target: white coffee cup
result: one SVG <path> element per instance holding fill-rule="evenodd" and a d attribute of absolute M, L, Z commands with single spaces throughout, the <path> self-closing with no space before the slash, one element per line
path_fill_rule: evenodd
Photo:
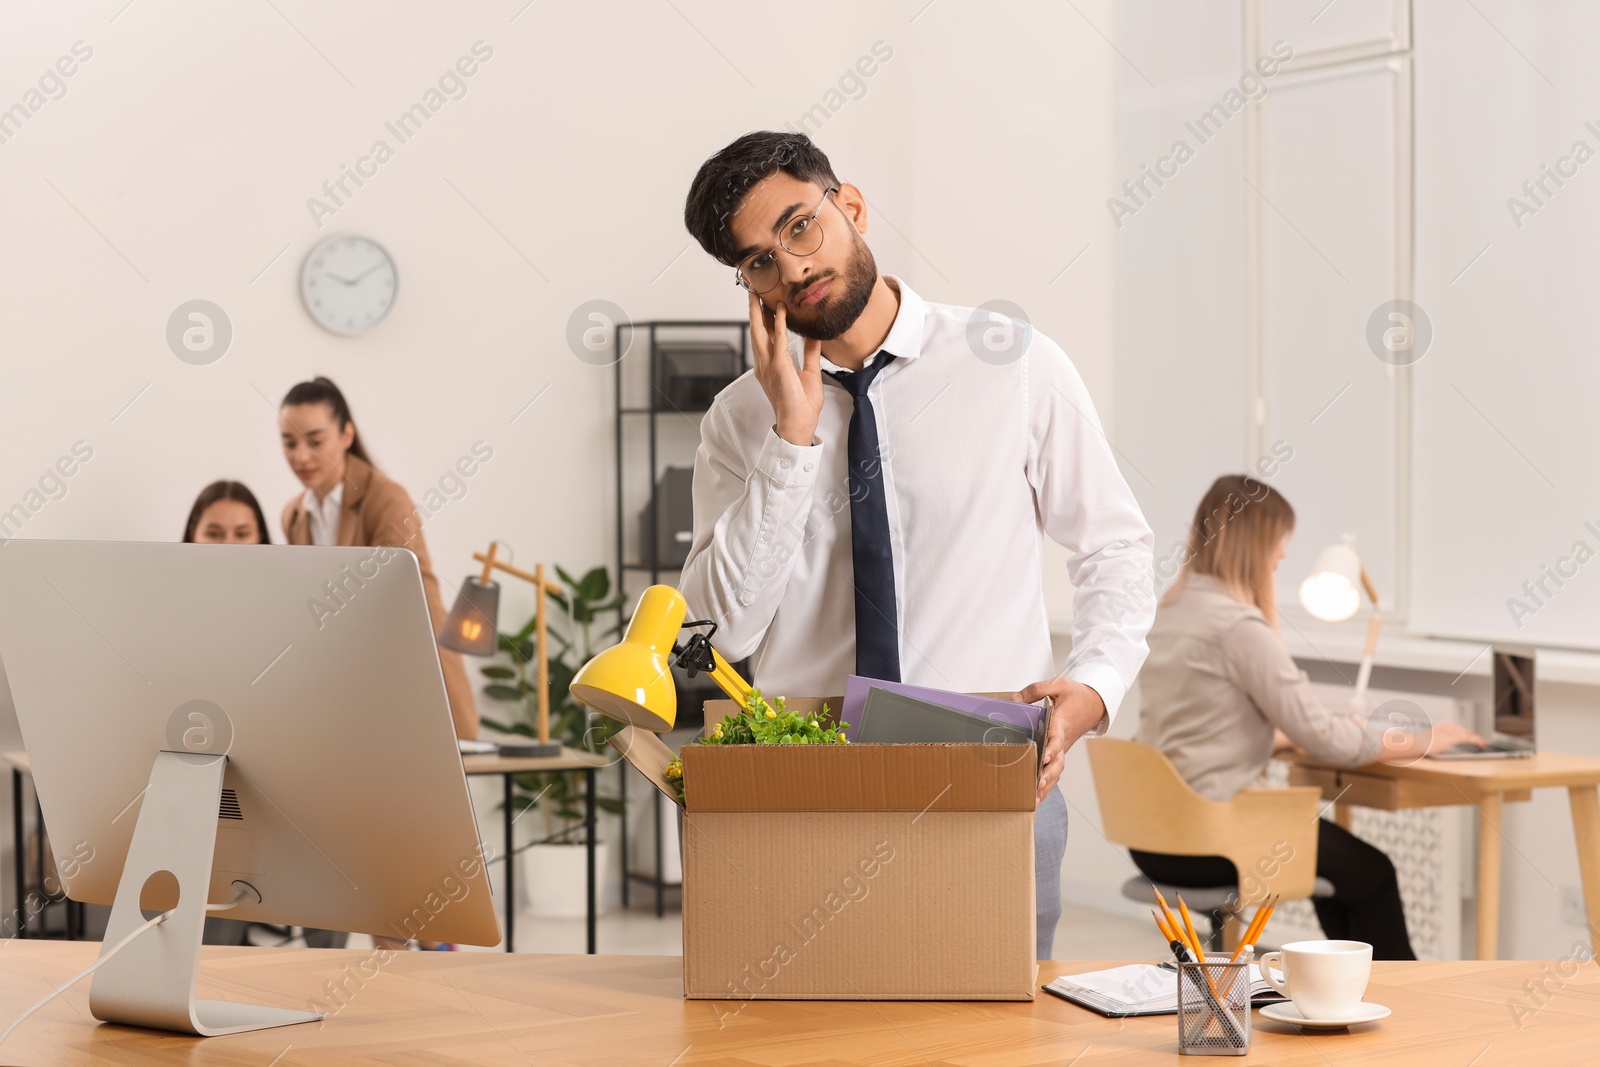
<path fill-rule="evenodd" d="M 1267 983 L 1292 1001 L 1303 1017 L 1318 1020 L 1338 1020 L 1352 1017 L 1361 1002 L 1369 981 L 1373 949 L 1370 944 L 1347 940 L 1312 940 L 1284 944 L 1280 950 L 1262 953 L 1258 958 L 1260 973 Z M 1283 971 L 1281 979 L 1273 973 L 1273 966 Z"/>

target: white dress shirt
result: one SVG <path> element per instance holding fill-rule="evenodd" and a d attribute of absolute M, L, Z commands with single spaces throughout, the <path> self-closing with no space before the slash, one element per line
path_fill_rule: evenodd
<path fill-rule="evenodd" d="M 312 489 L 307 489 L 303 497 L 303 505 L 309 517 L 312 544 L 318 546 L 337 546 L 337 534 L 342 505 L 344 483 L 342 479 L 319 503 Z"/>
<path fill-rule="evenodd" d="M 1116 464 L 1087 390 L 1065 352 L 1035 329 L 1022 355 L 1005 363 L 979 359 L 967 338 L 972 309 L 925 302 L 902 281 L 885 276 L 901 297 L 897 316 L 881 348 L 897 357 L 872 384 L 894 565 L 902 681 L 960 691 L 1012 691 L 1055 675 L 1040 563 L 1045 534 L 1076 552 L 1068 568 L 1075 587 L 1072 649 L 1060 673 L 1097 690 L 1108 712 L 1094 732 L 1103 732 L 1147 655 L 1145 636 L 1154 615 L 1152 534 Z M 702 421 L 693 482 L 694 536 L 680 584 L 693 619 L 710 618 L 719 624 L 712 643 L 731 662 L 755 653 L 754 680 L 769 695 L 840 695 L 855 663 L 855 608 L 846 440 L 854 402 L 846 390 L 824 376 L 823 405 L 812 445 L 796 446 L 776 435 L 774 409 L 751 371 L 720 392 Z"/>

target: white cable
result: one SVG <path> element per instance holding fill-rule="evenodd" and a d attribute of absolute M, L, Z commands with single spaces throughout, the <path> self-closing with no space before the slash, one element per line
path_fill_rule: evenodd
<path fill-rule="evenodd" d="M 159 914 L 133 930 L 108 951 L 104 952 L 96 962 L 68 980 L 23 1012 L 0 1032 L 0 1045 L 25 1020 L 63 992 L 95 971 L 139 936 L 167 920 L 177 909 L 173 909 Z M 246 892 L 242 888 L 230 903 L 206 906 L 206 912 L 227 911 L 239 905 Z"/>
<path fill-rule="evenodd" d="M 112 958 L 137 937 L 165 921 L 172 915 L 174 911 L 168 911 L 160 914 L 136 928 L 100 957 L 97 961 L 62 984 L 22 1013 L 0 1032 L 0 1045 L 27 1018 L 42 1008 L 61 993 L 86 977 Z"/>

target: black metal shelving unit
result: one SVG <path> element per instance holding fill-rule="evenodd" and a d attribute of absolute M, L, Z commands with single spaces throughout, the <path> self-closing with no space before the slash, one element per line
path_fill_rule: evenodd
<path fill-rule="evenodd" d="M 679 567 L 662 564 L 657 521 L 661 505 L 658 479 L 662 473 L 661 418 L 704 414 L 706 407 L 678 407 L 659 387 L 662 377 L 662 344 L 670 339 L 697 340 L 715 339 L 730 343 L 736 333 L 739 373 L 751 366 L 748 320 L 660 320 L 635 323 L 623 322 L 614 326 L 616 497 L 617 590 L 624 594 L 624 622 L 632 594 L 629 577 L 648 577 L 647 584 L 676 583 Z M 648 453 L 648 502 L 644 504 L 644 529 L 651 533 L 647 544 L 641 532 L 637 556 L 630 558 L 626 525 L 640 513 L 628 506 L 626 490 L 630 425 L 643 423 Z M 654 889 L 656 916 L 664 916 L 664 891 L 682 884 L 663 880 L 662 795 L 651 790 L 654 827 L 654 871 L 635 871 L 629 856 L 627 818 L 622 818 L 620 831 L 623 869 L 622 902 L 625 909 L 629 905 L 631 885 L 637 881 Z M 714 684 L 691 684 L 680 674 L 677 678 L 681 726 L 703 723 L 702 700 L 722 695 Z M 647 377 L 643 387 L 644 403 L 629 404 L 624 373 L 643 362 Z M 626 804 L 628 766 L 619 760 L 619 798 Z M 645 360 L 627 358 L 642 341 Z M 733 665 L 749 678 L 748 662 Z"/>

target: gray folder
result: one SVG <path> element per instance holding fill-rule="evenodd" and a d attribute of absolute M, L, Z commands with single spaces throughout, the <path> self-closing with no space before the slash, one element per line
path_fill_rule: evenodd
<path fill-rule="evenodd" d="M 1036 758 L 1041 758 L 1049 714 L 1041 715 L 1036 732 L 1011 723 L 981 716 L 873 686 L 869 691 L 858 723 L 850 734 L 856 743 L 943 743 L 1036 744 Z"/>

